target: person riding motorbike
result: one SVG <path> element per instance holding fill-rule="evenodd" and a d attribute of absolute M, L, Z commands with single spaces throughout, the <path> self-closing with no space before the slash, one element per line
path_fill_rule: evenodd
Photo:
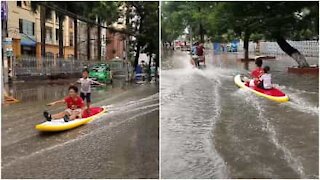
<path fill-rule="evenodd" d="M 199 66 L 201 61 L 202 62 L 203 62 L 205 66 L 205 56 L 203 43 L 201 43 L 197 46 L 196 50 L 197 48 L 196 53 L 197 51 L 197 57 L 198 55 L 199 59 L 197 62 L 197 66 Z"/>
<path fill-rule="evenodd" d="M 192 65 L 196 66 L 197 68 L 198 64 L 198 60 L 199 58 L 197 54 L 197 46 L 200 44 L 197 42 L 195 43 L 194 43 L 191 49 L 191 53 L 192 59 L 191 61 Z"/>

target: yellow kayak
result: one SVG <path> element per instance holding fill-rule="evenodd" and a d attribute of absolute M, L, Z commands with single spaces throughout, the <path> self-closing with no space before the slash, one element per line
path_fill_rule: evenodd
<path fill-rule="evenodd" d="M 83 116 L 84 118 L 72 120 L 73 121 L 66 122 L 62 119 L 64 118 L 48 121 L 44 122 L 35 126 L 35 129 L 45 132 L 50 132 L 63 131 L 75 128 L 76 127 L 83 125 L 90 122 L 96 118 L 100 117 L 101 115 L 107 111 L 106 107 L 93 107 L 91 108 L 90 109 L 90 114 L 83 114 Z"/>
<path fill-rule="evenodd" d="M 237 75 L 234 77 L 234 81 L 237 86 L 241 88 L 243 88 L 254 93 L 259 96 L 261 96 L 273 101 L 278 102 L 285 102 L 289 101 L 289 97 L 277 88 L 273 88 L 269 90 L 259 88 L 255 86 L 256 87 L 249 87 L 247 83 L 246 83 L 242 80 L 241 75 Z"/>

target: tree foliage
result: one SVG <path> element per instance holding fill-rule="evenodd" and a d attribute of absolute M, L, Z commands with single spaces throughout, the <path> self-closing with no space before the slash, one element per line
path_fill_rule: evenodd
<path fill-rule="evenodd" d="M 162 7 L 162 37 L 163 41 L 171 42 L 175 39 L 181 34 L 183 33 L 185 28 L 190 28 L 193 33 L 197 39 L 203 40 L 203 36 L 207 33 L 208 26 L 207 19 L 208 12 L 212 11 L 216 4 L 215 2 L 193 1 L 181 2 L 183 1 L 166 1 L 168 2 L 163 2 Z"/>
<path fill-rule="evenodd" d="M 162 39 L 167 41 L 174 39 L 181 33 L 181 28 L 172 28 L 178 30 L 176 34 L 172 32 L 171 27 L 181 26 L 182 28 L 191 27 L 192 30 L 202 37 L 202 32 L 213 41 L 227 42 L 235 38 L 240 38 L 244 40 L 245 58 L 248 58 L 248 44 L 249 40 L 257 42 L 260 40 L 268 40 L 277 41 L 280 47 L 290 56 L 294 53 L 300 54 L 300 52 L 289 45 L 284 39 L 299 40 L 319 39 L 319 3 L 315 1 L 273 1 L 253 2 L 248 1 L 244 2 L 164 2 L 163 9 L 164 18 Z M 201 29 L 194 31 L 198 27 Z M 173 37 L 169 36 L 173 33 Z M 289 49 L 283 47 L 288 47 Z"/>
<path fill-rule="evenodd" d="M 154 55 L 155 57 L 157 67 L 159 64 L 159 7 L 159 2 L 134 1 L 127 2 L 129 10 L 134 12 L 134 20 L 131 21 L 129 26 L 136 32 L 137 36 L 135 36 L 135 43 L 134 41 L 135 46 L 134 48 L 136 52 L 135 54 L 134 65 L 136 67 L 138 63 L 140 53 L 147 53 L 150 57 Z"/>
<path fill-rule="evenodd" d="M 205 30 L 205 34 L 213 39 L 224 39 L 220 37 L 215 37 L 225 34 L 235 33 L 236 36 L 241 37 L 245 31 L 252 33 L 259 34 L 260 37 L 269 40 L 274 40 L 275 36 L 280 35 L 292 40 L 313 39 L 317 39 L 319 30 L 319 20 L 319 4 L 315 1 L 301 1 L 297 2 L 291 1 L 280 1 L 276 2 L 272 1 L 256 2 L 173 2 L 169 2 L 164 2 L 162 8 L 162 25 L 163 31 L 162 37 L 165 41 L 174 28 L 179 34 L 174 36 L 176 37 L 182 33 L 183 29 L 189 26 L 195 29 L 198 28 L 197 24 L 201 21 L 203 24 Z M 201 11 L 198 11 L 200 7 Z"/>

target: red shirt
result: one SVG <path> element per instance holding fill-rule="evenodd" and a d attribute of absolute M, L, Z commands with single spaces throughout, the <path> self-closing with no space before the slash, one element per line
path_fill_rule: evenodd
<path fill-rule="evenodd" d="M 74 98 L 73 98 L 69 96 L 64 99 L 67 104 L 67 107 L 73 110 L 76 109 L 84 107 L 84 103 L 83 99 L 79 96 L 78 96 Z"/>
<path fill-rule="evenodd" d="M 197 45 L 196 50 L 198 56 L 203 56 L 204 51 L 204 47 L 202 46 L 198 46 Z"/>
<path fill-rule="evenodd" d="M 263 73 L 263 68 L 259 67 L 256 68 L 256 69 L 251 72 L 251 76 L 254 78 L 259 78 Z"/>

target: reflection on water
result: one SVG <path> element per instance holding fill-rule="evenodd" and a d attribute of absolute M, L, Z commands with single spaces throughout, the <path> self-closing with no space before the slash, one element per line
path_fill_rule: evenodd
<path fill-rule="evenodd" d="M 17 99 L 22 103 L 27 103 L 41 101 L 45 101 L 57 99 L 64 97 L 67 93 L 68 87 L 71 83 L 80 86 L 76 83 L 77 79 L 59 79 L 61 80 L 47 81 L 30 81 L 6 84 L 5 84 L 4 88 L 8 95 L 12 96 Z M 93 92 L 95 92 L 100 95 L 105 93 L 111 90 L 126 90 L 132 86 L 132 84 L 126 82 L 122 79 L 115 79 L 112 84 L 108 84 L 105 86 L 93 86 L 92 88 Z"/>
<path fill-rule="evenodd" d="M 295 65 L 294 61 L 288 57 L 277 57 L 277 60 L 264 60 L 264 65 L 271 66 L 272 81 L 289 96 L 291 102 L 282 104 L 273 102 L 237 88 L 233 81 L 233 77 L 240 73 L 244 74 L 255 68 L 254 62 L 244 63 L 237 60 L 243 56 L 242 54 L 227 54 L 213 55 L 210 51 L 207 55 L 207 68 L 203 70 L 193 69 L 190 64 L 190 56 L 184 52 L 177 51 L 172 54 L 163 55 L 161 79 L 161 177 L 166 178 L 293 178 L 318 178 L 318 114 L 318 76 L 289 74 L 286 68 Z M 317 58 L 308 58 L 309 64 L 317 64 Z"/>

